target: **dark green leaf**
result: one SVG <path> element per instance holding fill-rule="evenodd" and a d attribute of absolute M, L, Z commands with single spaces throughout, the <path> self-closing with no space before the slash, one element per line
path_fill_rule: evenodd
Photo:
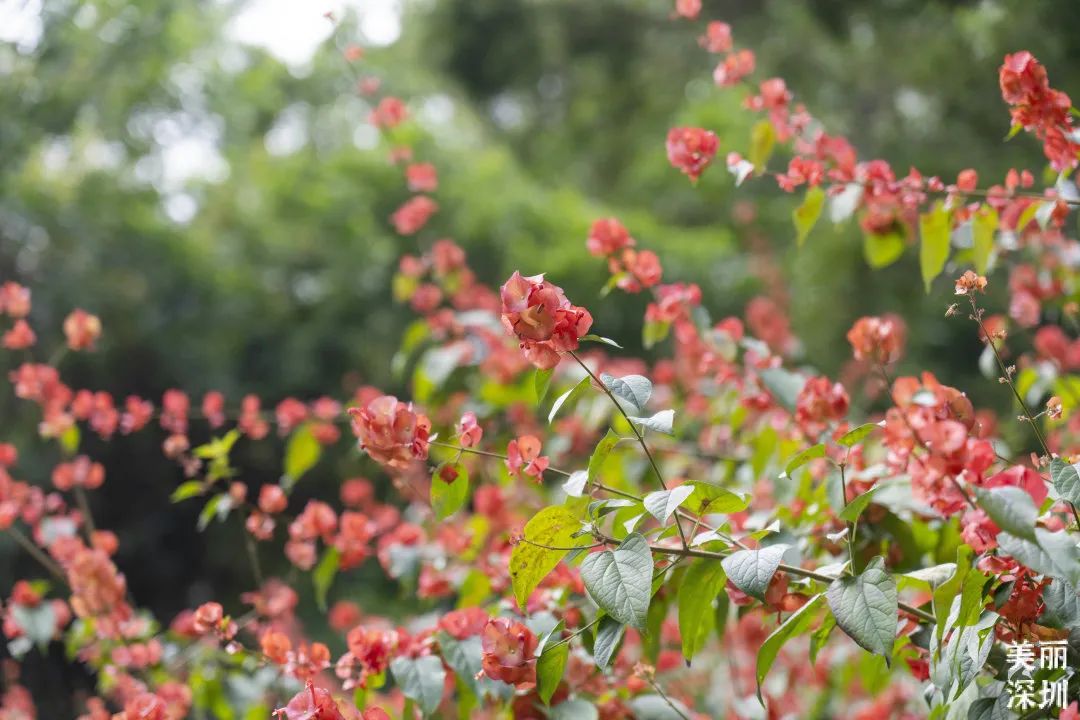
<path fill-rule="evenodd" d="M 608 668 L 617 652 L 625 631 L 625 625 L 609 615 L 605 615 L 599 622 L 593 647 L 593 654 L 596 665 L 602 670 Z"/>
<path fill-rule="evenodd" d="M 715 615 L 713 603 L 726 584 L 726 575 L 721 564 L 715 560 L 701 559 L 689 567 L 683 579 L 678 595 L 678 618 L 683 654 L 688 661 L 702 648 L 715 625 Z"/>
<path fill-rule="evenodd" d="M 436 516 L 439 520 L 445 519 L 462 508 L 468 500 L 470 487 L 468 469 L 460 462 L 444 462 L 437 467 L 433 473 L 430 485 L 430 501 Z M 453 478 L 450 482 L 443 478 Z"/>
<path fill-rule="evenodd" d="M 861 646 L 871 652 L 883 656 L 887 664 L 891 662 L 892 647 L 896 634 L 898 618 L 898 600 L 895 580 L 885 571 L 883 560 L 879 557 L 872 560 L 860 576 L 844 576 L 834 581 L 826 591 L 826 597 L 839 627 Z"/>
<path fill-rule="evenodd" d="M 547 705 L 562 679 L 569 655 L 569 642 L 561 642 L 555 641 L 546 644 L 537 662 L 537 691 L 542 701 Z"/>
<path fill-rule="evenodd" d="M 761 695 L 761 685 L 772 666 L 781 648 L 792 638 L 802 634 L 808 630 L 821 603 L 822 597 L 819 593 L 800 608 L 789 616 L 780 626 L 769 635 L 758 651 L 756 665 L 757 694 L 760 702 L 764 705 L 764 701 Z"/>
<path fill-rule="evenodd" d="M 1001 530 L 1015 536 L 1031 541 L 1035 541 L 1035 522 L 1039 513 L 1030 495 L 1023 489 L 1013 486 L 994 487 L 988 490 L 978 487 L 973 488 L 979 505 Z"/>

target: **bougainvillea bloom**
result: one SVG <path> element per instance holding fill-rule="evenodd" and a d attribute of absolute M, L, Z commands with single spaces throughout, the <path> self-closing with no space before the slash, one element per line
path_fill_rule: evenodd
<path fill-rule="evenodd" d="M 881 363 L 889 363 L 899 359 L 903 346 L 906 331 L 902 322 L 898 317 L 886 315 L 881 317 L 871 316 L 860 318 L 848 332 L 847 338 L 852 346 L 855 359 Z"/>
<path fill-rule="evenodd" d="M 401 123 L 406 119 L 408 114 L 405 105 L 400 99 L 393 97 L 386 97 L 381 100 L 371 114 L 369 120 L 372 124 L 381 129 L 389 129 L 395 127 Z"/>
<path fill-rule="evenodd" d="M 427 417 L 414 411 L 412 404 L 400 402 L 397 398 L 385 395 L 376 398 L 362 408 L 350 408 L 348 412 L 352 418 L 352 429 L 359 441 L 360 447 L 379 463 L 395 468 L 407 468 L 413 460 L 426 460 L 428 453 L 428 441 L 431 425 Z"/>
<path fill-rule="evenodd" d="M 506 465 L 511 474 L 517 476 L 523 473 L 535 477 L 539 482 L 542 478 L 542 474 L 549 464 L 549 459 L 545 456 L 540 456 L 541 444 L 540 440 L 534 436 L 526 435 L 510 441 L 508 445 Z"/>
<path fill-rule="evenodd" d="M 598 257 L 607 257 L 625 248 L 635 246 L 635 241 L 620 221 L 615 218 L 603 218 L 595 221 L 592 225 L 586 243 L 589 253 Z"/>
<path fill-rule="evenodd" d="M 309 680 L 305 688 L 296 694 L 285 707 L 274 710 L 274 717 L 280 720 L 347 720 L 345 716 L 329 691 L 323 688 L 318 688 Z"/>
<path fill-rule="evenodd" d="M 69 348 L 76 351 L 93 349 L 95 341 L 101 336 L 102 326 L 99 318 L 80 309 L 76 309 L 64 319 L 63 328 Z"/>
<path fill-rule="evenodd" d="M 437 203 L 430 198 L 420 195 L 409 199 L 395 211 L 391 217 L 391 221 L 398 233 L 406 236 L 415 234 L 425 226 L 431 217 L 438 209 Z"/>
<path fill-rule="evenodd" d="M 696 181 L 715 156 L 718 148 L 718 138 L 713 132 L 694 127 L 671 128 L 668 134 L 666 144 L 667 156 L 671 165 L 686 174 L 692 181 Z"/>
<path fill-rule="evenodd" d="M 501 288 L 502 311 L 501 319 L 507 330 L 517 337 L 526 356 L 535 366 L 545 369 L 553 368 L 559 362 L 559 353 L 578 348 L 580 338 L 587 334 L 592 324 L 592 316 L 586 309 L 571 304 L 561 289 L 544 280 L 543 275 L 525 277 L 516 271 Z"/>
<path fill-rule="evenodd" d="M 494 618 L 486 624 L 481 634 L 483 655 L 482 660 L 483 673 L 490 678 L 514 685 L 519 688 L 526 689 L 535 683 L 535 661 L 534 654 L 538 638 L 524 625 L 506 618 Z"/>
<path fill-rule="evenodd" d="M 405 172 L 408 189 L 412 192 L 434 192 L 438 186 L 438 180 L 436 168 L 432 163 L 413 163 L 406 166 Z"/>
<path fill-rule="evenodd" d="M 804 431 L 809 436 L 815 438 L 825 429 L 828 424 L 841 421 L 847 413 L 849 405 L 849 397 L 842 384 L 831 382 L 827 377 L 815 377 L 807 381 L 798 395 L 795 418 Z"/>

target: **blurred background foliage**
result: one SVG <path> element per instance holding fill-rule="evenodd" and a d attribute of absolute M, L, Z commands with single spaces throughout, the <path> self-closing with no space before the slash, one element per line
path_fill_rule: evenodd
<path fill-rule="evenodd" d="M 368 46 L 351 12 L 342 16 L 337 41 L 323 44 L 309 61 L 287 64 L 266 50 L 241 43 L 226 31 L 243 4 L 126 0 L 0 0 L 7 11 L 32 15 L 41 32 L 0 43 L 0 277 L 30 285 L 34 294 L 33 320 L 46 354 L 55 346 L 62 317 L 75 305 L 100 315 L 106 331 L 98 353 L 62 360 L 71 385 L 159 399 L 164 389 L 221 390 L 234 400 L 251 391 L 273 403 L 285 396 L 342 395 L 359 381 L 402 393 L 389 365 L 411 311 L 389 301 L 398 256 L 418 249 L 416 239 L 395 236 L 387 218 L 407 196 L 399 169 L 391 166 L 339 48 L 354 42 Z M 584 252 L 590 221 L 616 214 L 665 264 L 665 279 L 699 282 L 714 318 L 738 313 L 755 294 L 771 293 L 786 303 L 805 350 L 800 360 L 835 376 L 850 353 L 842 335 L 858 315 L 897 311 L 910 325 L 909 369 L 932 367 L 944 381 L 973 390 L 977 401 L 1007 407 L 996 385 L 976 380 L 977 339 L 942 316 L 950 291 L 945 273 L 928 297 L 921 292 L 914 252 L 885 271 L 871 273 L 862 258 L 857 228 L 834 230 L 824 220 L 797 252 L 789 214 L 799 201 L 762 179 L 736 190 L 721 162 L 694 188 L 665 162 L 664 136 L 671 125 L 696 124 L 716 130 L 726 151 L 747 151 L 753 117 L 741 108 L 743 93 L 712 86 L 712 58 L 695 44 L 703 25 L 673 20 L 666 0 L 439 0 L 404 4 L 401 38 L 386 47 L 370 47 L 357 69 L 381 78 L 387 92 L 405 97 L 417 122 L 417 155 L 440 167 L 439 213 L 419 244 L 448 235 L 464 246 L 479 277 L 496 285 L 514 269 L 547 275 L 596 316 L 596 329 L 640 353 L 641 298 L 598 297 L 607 269 Z M 738 45 L 756 50 L 760 78 L 778 75 L 832 131 L 847 134 L 863 154 L 952 179 L 963 167 L 977 167 L 984 186 L 1000 180 L 1009 167 L 1039 167 L 1042 153 L 1027 137 L 1003 144 L 1009 121 L 996 84 L 1002 55 L 1026 47 L 1045 63 L 1054 86 L 1080 94 L 1080 5 L 1073 0 L 952 2 L 826 0 L 706 1 L 703 17 L 730 21 Z M 244 562 L 237 526 L 194 534 L 196 507 L 167 503 L 180 472 L 159 457 L 159 437 L 150 435 L 84 446 L 108 464 L 109 480 L 94 502 L 99 524 L 121 535 L 120 561 L 136 598 L 165 618 L 206 598 L 211 588 L 242 590 L 251 583 L 229 570 Z M 57 451 L 34 439 L 32 412 L 0 396 L 0 439 L 22 443 L 21 474 L 45 483 Z M 323 462 L 301 492 L 331 495 L 341 477 L 371 470 L 354 454 Z M 278 476 L 280 449 L 267 447 L 240 458 L 252 487 Z M 0 568 L 8 579 L 28 568 L 10 552 Z M 5 371 L 23 359 L 5 354 Z"/>

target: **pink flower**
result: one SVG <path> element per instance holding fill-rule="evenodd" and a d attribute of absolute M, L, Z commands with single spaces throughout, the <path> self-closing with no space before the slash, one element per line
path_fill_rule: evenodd
<path fill-rule="evenodd" d="M 538 638 L 524 625 L 506 618 L 494 618 L 486 624 L 481 635 L 482 647 L 482 663 L 483 673 L 489 678 L 513 685 L 522 689 L 531 688 L 535 683 L 535 660 L 534 655 Z"/>
<path fill-rule="evenodd" d="M 68 347 L 73 350 L 92 350 L 95 342 L 101 335 L 102 329 L 100 319 L 80 309 L 76 309 L 64 319 L 63 328 L 67 341 Z"/>
<path fill-rule="evenodd" d="M 604 218 L 597 220 L 592 224 L 586 245 L 590 254 L 599 257 L 606 257 L 626 248 L 634 246 L 635 242 L 621 222 L 615 218 Z"/>
<path fill-rule="evenodd" d="M 6 332 L 3 337 L 2 344 L 6 349 L 15 350 L 27 349 L 36 343 L 36 335 L 26 320 L 19 318 L 14 324 L 11 329 Z"/>
<path fill-rule="evenodd" d="M 306 687 L 295 695 L 285 707 L 274 710 L 274 716 L 279 720 L 346 720 L 346 717 L 328 690 L 321 688 L 316 688 L 312 682 L 308 680 Z"/>
<path fill-rule="evenodd" d="M 399 207 L 391 216 L 391 221 L 398 233 L 406 236 L 415 234 L 425 226 L 431 217 L 438 209 L 438 204 L 430 198 L 421 195 L 412 197 Z"/>
<path fill-rule="evenodd" d="M 478 445 L 483 436 L 483 430 L 479 425 L 477 419 L 476 414 L 472 412 L 466 412 L 462 416 L 458 425 L 458 430 L 461 447 L 472 447 Z"/>
<path fill-rule="evenodd" d="M 755 67 L 755 57 L 752 51 L 744 49 L 728 54 L 723 61 L 714 70 L 713 77 L 715 84 L 722 87 L 729 87 L 737 84 L 754 71 Z"/>
<path fill-rule="evenodd" d="M 407 468 L 414 459 L 427 459 L 428 441 L 431 425 L 427 417 L 414 411 L 411 403 L 404 403 L 391 396 L 382 395 L 372 400 L 364 408 L 349 408 L 348 412 L 352 417 L 352 429 L 359 441 L 360 447 L 379 463 L 398 469 Z"/>
<path fill-rule="evenodd" d="M 847 338 L 852 346 L 855 359 L 883 363 L 891 362 L 899 358 L 903 348 L 905 337 L 905 328 L 903 323 L 898 317 L 887 315 L 882 317 L 870 316 L 860 318 L 848 332 Z"/>
<path fill-rule="evenodd" d="M 382 99 L 371 113 L 369 117 L 369 121 L 378 128 L 383 129 L 393 128 L 401 123 L 406 119 L 408 114 L 405 105 L 400 99 L 393 97 L 387 97 Z"/>
<path fill-rule="evenodd" d="M 671 128 L 668 134 L 666 144 L 668 160 L 672 166 L 679 169 L 693 181 L 697 179 L 714 158 L 718 147 L 718 137 L 710 131 L 694 127 Z"/>
<path fill-rule="evenodd" d="M 1018 487 L 1026 491 L 1033 499 L 1036 506 L 1040 506 L 1048 495 L 1045 479 L 1039 473 L 1028 467 L 1020 465 L 1015 465 L 986 479 L 982 486 L 988 488 L 1010 486 Z"/>
<path fill-rule="evenodd" d="M 729 24 L 717 21 L 710 21 L 706 28 L 706 34 L 699 39 L 699 44 L 707 51 L 713 53 L 725 53 L 730 51 L 732 47 L 732 37 L 731 28 Z"/>
<path fill-rule="evenodd" d="M 561 289 L 544 280 L 542 275 L 526 277 L 516 271 L 501 289 L 501 317 L 504 327 L 517 337 L 526 356 L 536 367 L 547 369 L 555 367 L 559 360 L 559 353 L 576 349 L 582 336 L 588 333 L 592 323 L 592 316 L 586 309 L 571 304 Z"/>
<path fill-rule="evenodd" d="M 539 439 L 531 435 L 525 435 L 510 441 L 508 445 L 506 465 L 510 473 L 515 476 L 519 476 L 523 470 L 526 475 L 534 476 L 538 482 L 542 479 L 543 472 L 549 466 L 549 458 L 545 456 L 540 456 L 541 444 Z"/>
<path fill-rule="evenodd" d="M 434 165 L 430 163 L 413 163 L 406 166 L 406 179 L 409 190 L 413 192 L 434 192 L 438 186 L 438 181 L 436 169 Z"/>
<path fill-rule="evenodd" d="M 675 5 L 676 16 L 692 20 L 697 18 L 701 12 L 702 6 L 701 0 L 676 0 Z"/>

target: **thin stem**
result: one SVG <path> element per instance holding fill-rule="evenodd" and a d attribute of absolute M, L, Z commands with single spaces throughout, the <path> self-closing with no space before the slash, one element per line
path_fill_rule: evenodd
<path fill-rule="evenodd" d="M 602 382 L 574 351 L 569 351 L 569 353 L 608 397 L 615 407 L 627 422 L 648 459 L 663 489 L 667 491 L 667 486 L 662 473 L 645 440 L 643 435 L 606 384 Z M 678 517 L 676 517 L 676 526 L 684 549 L 688 547 L 686 536 Z"/>
<path fill-rule="evenodd" d="M 499 453 L 445 443 L 437 441 L 431 441 L 429 445 L 445 448 L 457 451 L 461 453 L 471 454 L 503 460 L 504 461 L 508 459 L 507 455 Z M 567 471 L 554 467 L 549 466 L 546 470 L 550 471 L 563 476 L 568 477 L 572 474 Z"/>
<path fill-rule="evenodd" d="M 689 720 L 688 716 L 674 703 L 655 680 L 651 673 L 643 673 L 646 680 L 655 692 L 663 698 L 668 705 L 678 716 L 684 720 Z"/>
<path fill-rule="evenodd" d="M 74 494 L 81 513 L 83 517 L 84 526 L 87 536 L 87 541 L 92 541 L 92 536 L 96 529 L 90 508 L 88 497 L 84 487 L 80 485 L 75 485 L 74 490 Z"/>
<path fill-rule="evenodd" d="M 683 555 L 693 557 L 716 559 L 724 559 L 727 555 L 717 552 L 692 549 L 684 550 L 677 548 L 666 547 L 655 545 L 650 545 L 650 549 L 654 552 L 665 554 Z M 838 578 L 815 571 L 781 563 L 777 569 L 788 574 L 812 579 L 830 584 Z M 899 608 L 927 622 L 936 623 L 936 617 L 932 614 L 902 602 L 898 604 Z"/>
<path fill-rule="evenodd" d="M 523 537 L 520 538 L 521 542 L 537 547 L 549 550 L 564 551 L 587 550 L 606 545 L 606 542 L 598 542 L 590 545 L 574 546 L 555 546 L 538 543 Z"/>
<path fill-rule="evenodd" d="M 1010 372 L 991 337 L 987 331 L 982 318 L 983 314 L 978 307 L 973 294 L 968 295 L 973 312 L 972 317 L 978 325 L 985 341 L 991 349 L 1002 375 L 1003 380 L 1009 387 L 1022 410 L 1024 417 L 1030 424 L 1045 455 L 1050 456 L 1050 451 L 1037 422 L 1014 383 Z"/>
<path fill-rule="evenodd" d="M 568 643 L 580 635 L 599 622 L 599 617 L 586 625 L 580 628 L 568 636 L 554 643 L 551 647 L 554 647 L 563 644 Z"/>
<path fill-rule="evenodd" d="M 854 539 L 855 531 L 855 523 L 850 520 L 847 524 L 848 534 L 847 543 L 850 565 L 849 570 L 853 575 L 855 571 Z M 846 458 L 844 463 L 840 463 L 839 467 L 842 490 L 843 495 L 842 510 L 846 510 L 848 502 L 847 498 L 846 479 Z"/>
<path fill-rule="evenodd" d="M 241 532 L 244 534 L 246 551 L 250 562 L 254 579 L 258 588 L 262 588 L 264 584 L 264 579 L 258 554 L 257 547 L 254 540 L 245 527 L 241 526 Z"/>
<path fill-rule="evenodd" d="M 7 531 L 15 541 L 57 579 L 66 585 L 67 583 L 67 577 L 62 568 L 58 564 L 17 528 L 12 525 Z"/>

